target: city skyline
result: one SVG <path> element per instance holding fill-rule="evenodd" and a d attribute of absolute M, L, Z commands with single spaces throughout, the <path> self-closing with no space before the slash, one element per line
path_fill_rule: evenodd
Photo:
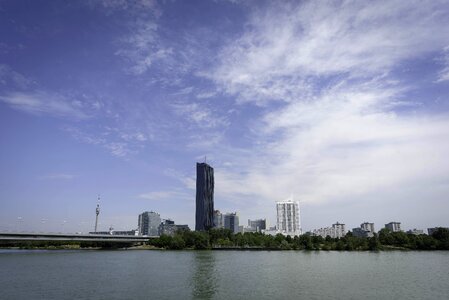
<path fill-rule="evenodd" d="M 215 170 L 215 207 L 224 212 L 238 211 L 241 220 L 266 218 L 270 226 L 276 225 L 276 203 L 291 194 L 300 201 L 303 232 L 326 226 L 339 219 L 351 230 L 365 220 L 378 224 L 399 221 L 404 229 L 448 226 L 449 196 L 449 65 L 449 7 L 446 1 L 379 1 L 374 3 L 352 2 L 188 1 L 9 1 L 0 3 L 0 230 L 77 231 L 89 232 L 94 230 L 97 195 L 102 194 L 98 230 L 103 231 L 113 225 L 118 231 L 136 228 L 136 218 L 142 211 L 152 211 L 195 229 L 195 163 L 206 157 Z"/>

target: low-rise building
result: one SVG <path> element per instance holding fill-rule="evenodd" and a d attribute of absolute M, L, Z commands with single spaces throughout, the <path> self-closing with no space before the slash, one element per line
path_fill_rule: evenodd
<path fill-rule="evenodd" d="M 159 235 L 166 235 L 173 236 L 177 231 L 181 230 L 185 230 L 189 231 L 191 229 L 187 226 L 189 225 L 176 225 L 174 221 L 170 220 L 163 220 L 165 221 L 161 223 L 159 227 Z"/>
<path fill-rule="evenodd" d="M 443 228 L 449 230 L 449 228 L 445 227 L 433 227 L 435 228 L 430 228 L 426 229 L 428 230 L 428 235 L 432 235 L 434 232 L 440 228 Z"/>
<path fill-rule="evenodd" d="M 266 219 L 260 219 L 252 220 L 248 219 L 248 227 L 252 229 L 252 230 L 256 232 L 260 232 L 267 229 L 266 223 Z"/>
<path fill-rule="evenodd" d="M 373 232 L 365 230 L 359 227 L 352 229 L 352 233 L 354 237 L 360 237 L 364 238 L 368 237 L 372 237 L 374 236 Z"/>
<path fill-rule="evenodd" d="M 406 233 L 409 234 L 417 235 L 421 235 L 424 234 L 424 230 L 419 230 L 415 228 L 415 229 L 408 230 Z"/>

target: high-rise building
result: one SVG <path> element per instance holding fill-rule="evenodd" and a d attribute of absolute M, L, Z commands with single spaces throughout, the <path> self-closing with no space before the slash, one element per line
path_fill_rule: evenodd
<path fill-rule="evenodd" d="M 267 229 L 266 226 L 266 219 L 262 219 L 252 220 L 248 219 L 248 227 L 252 230 L 256 232 L 260 232 Z"/>
<path fill-rule="evenodd" d="M 285 200 L 276 202 L 277 210 L 277 230 L 281 233 L 285 235 L 296 236 L 301 234 L 300 216 L 299 201 L 293 201 L 292 197 Z"/>
<path fill-rule="evenodd" d="M 223 219 L 224 227 L 225 229 L 229 229 L 234 233 L 238 233 L 239 231 L 239 217 L 237 212 L 233 213 L 227 213 L 223 215 Z"/>
<path fill-rule="evenodd" d="M 341 238 L 345 236 L 346 235 L 345 224 L 344 224 L 337 222 L 336 223 L 332 225 L 332 227 L 334 231 L 334 238 Z"/>
<path fill-rule="evenodd" d="M 215 210 L 214 213 L 214 228 L 223 228 L 224 226 L 223 219 L 223 215 L 219 210 Z"/>
<path fill-rule="evenodd" d="M 139 215 L 138 221 L 138 225 L 139 235 L 158 236 L 159 234 L 159 227 L 161 223 L 161 219 L 159 214 L 155 212 L 151 211 L 150 212 L 146 211 Z"/>
<path fill-rule="evenodd" d="M 399 222 L 391 222 L 387 224 L 385 224 L 385 228 L 389 229 L 392 232 L 397 232 L 401 231 L 401 225 L 400 227 L 401 223 Z"/>
<path fill-rule="evenodd" d="M 374 223 L 364 222 L 357 228 L 353 228 L 352 233 L 353 236 L 358 237 L 373 237 L 374 235 Z"/>
<path fill-rule="evenodd" d="M 374 223 L 365 222 L 361 224 L 360 227 L 363 230 L 368 231 L 372 233 L 376 232 L 375 231 L 374 227 Z"/>
<path fill-rule="evenodd" d="M 198 231 L 208 230 L 214 226 L 214 182 L 214 171 L 212 167 L 205 163 L 197 163 L 196 193 L 196 217 L 195 230 Z"/>

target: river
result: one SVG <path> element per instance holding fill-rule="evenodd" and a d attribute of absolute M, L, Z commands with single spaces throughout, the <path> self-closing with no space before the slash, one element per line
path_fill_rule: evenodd
<path fill-rule="evenodd" d="M 119 250 L 114 251 L 74 250 L 0 250 L 0 299 L 247 299 L 449 299 L 449 252 L 404 252 L 400 251 L 380 252 L 235 251 L 171 251 Z"/>

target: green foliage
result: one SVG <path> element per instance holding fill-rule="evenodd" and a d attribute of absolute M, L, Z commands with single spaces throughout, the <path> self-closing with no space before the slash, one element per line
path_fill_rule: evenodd
<path fill-rule="evenodd" d="M 179 250 L 177 249 L 208 249 L 215 248 L 248 249 L 295 250 L 317 250 L 358 251 L 376 251 L 386 249 L 436 250 L 443 249 L 449 250 L 449 230 L 440 227 L 432 236 L 407 234 L 403 232 L 391 232 L 386 229 L 382 229 L 379 233 L 370 238 L 361 238 L 348 234 L 344 237 L 339 239 L 335 239 L 328 236 L 324 238 L 320 236 L 312 236 L 308 234 L 293 237 L 280 234 L 274 236 L 261 233 L 241 233 L 233 234 L 230 230 L 222 229 L 212 229 L 207 232 L 183 231 L 178 232 L 173 236 L 162 236 L 156 239 L 152 239 L 149 243 L 160 248 Z"/>

